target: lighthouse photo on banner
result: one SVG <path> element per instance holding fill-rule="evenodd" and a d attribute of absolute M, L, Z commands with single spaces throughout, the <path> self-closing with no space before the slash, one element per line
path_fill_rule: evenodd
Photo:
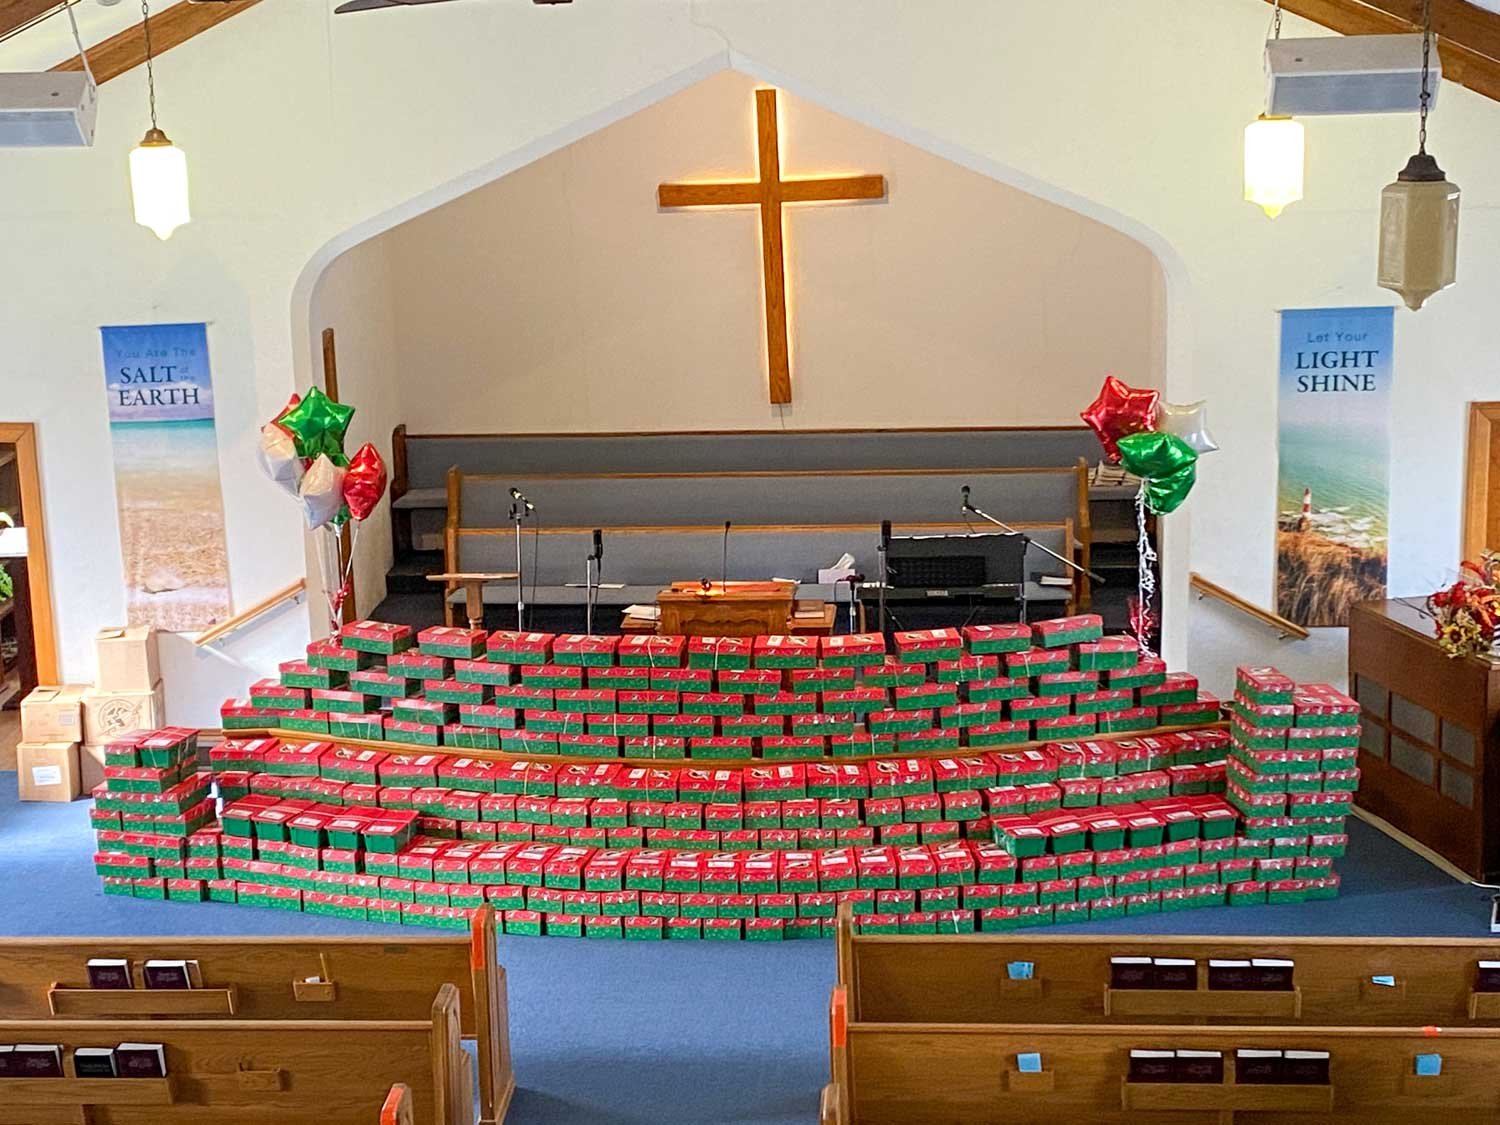
<path fill-rule="evenodd" d="M 1278 390 L 1278 499 L 1276 612 L 1305 627 L 1346 626 L 1352 604 L 1386 596 L 1388 557 L 1388 515 L 1393 308 L 1282 310 Z"/>

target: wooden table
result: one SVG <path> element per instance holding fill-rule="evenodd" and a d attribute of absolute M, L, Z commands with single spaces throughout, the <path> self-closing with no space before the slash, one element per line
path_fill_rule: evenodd
<path fill-rule="evenodd" d="M 702 636 L 751 636 L 788 633 L 797 583 L 777 581 L 710 583 L 677 581 L 658 593 L 659 631 L 662 635 Z"/>
<path fill-rule="evenodd" d="M 837 615 L 837 605 L 819 600 L 787 600 L 785 610 L 781 610 L 774 616 L 756 616 L 754 601 L 746 610 L 743 603 L 734 611 L 734 583 L 730 583 L 728 596 L 697 597 L 693 599 L 672 598 L 664 602 L 672 591 L 664 591 L 659 595 L 660 621 L 626 614 L 622 620 L 621 631 L 627 634 L 648 634 L 702 636 L 750 636 L 780 634 L 805 635 L 832 635 Z"/>
<path fill-rule="evenodd" d="M 1349 632 L 1349 690 L 1362 704 L 1361 779 L 1356 802 L 1437 852 L 1472 877 L 1487 883 L 1500 878 L 1500 778 L 1486 778 L 1489 771 L 1500 767 L 1500 663 L 1478 658 L 1450 659 L 1433 638 L 1432 622 L 1406 601 L 1365 602 L 1352 608 Z"/>
<path fill-rule="evenodd" d="M 427 580 L 445 583 L 445 620 L 451 624 L 451 611 L 446 600 L 446 592 L 462 587 L 465 593 L 465 605 L 468 624 L 471 629 L 483 629 L 484 622 L 483 586 L 488 583 L 517 580 L 518 574 L 514 572 L 462 572 L 427 575 Z"/>

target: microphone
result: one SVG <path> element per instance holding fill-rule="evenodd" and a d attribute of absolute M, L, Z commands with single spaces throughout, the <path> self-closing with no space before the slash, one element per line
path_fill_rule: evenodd
<path fill-rule="evenodd" d="M 602 554 L 603 550 L 602 541 L 602 532 L 600 528 L 595 528 L 592 533 L 593 543 L 593 557 L 596 562 L 602 562 Z"/>
<path fill-rule="evenodd" d="M 526 511 L 533 511 L 535 506 L 516 487 L 510 487 L 510 494 L 514 500 L 521 504 Z"/>
<path fill-rule="evenodd" d="M 725 520 L 724 525 L 721 580 L 721 592 L 727 592 L 727 551 L 730 529 L 731 531 L 731 521 Z"/>
<path fill-rule="evenodd" d="M 970 495 L 971 491 L 970 486 L 964 485 L 961 490 L 962 496 L 962 510 L 967 511 L 970 509 Z"/>

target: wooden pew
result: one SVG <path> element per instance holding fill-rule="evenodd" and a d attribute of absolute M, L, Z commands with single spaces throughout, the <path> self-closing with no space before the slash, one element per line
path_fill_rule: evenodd
<path fill-rule="evenodd" d="M 469 936 L 403 934 L 398 937 L 295 937 L 239 938 L 126 937 L 14 939 L 0 940 L 0 1018 L 21 1020 L 126 1018 L 159 1019 L 240 1019 L 266 1021 L 424 1019 L 439 986 L 450 982 L 459 988 L 462 1036 L 478 1043 L 481 1122 L 489 1125 L 503 1121 L 514 1090 L 505 975 L 497 961 L 495 913 L 487 906 L 477 913 Z M 140 965 L 146 958 L 197 961 L 200 987 L 189 990 L 94 990 L 87 987 L 86 961 L 97 956 L 131 960 L 139 986 Z"/>
<path fill-rule="evenodd" d="M 458 989 L 445 983 L 431 1000 L 425 1019 L 339 1020 L 0 1020 L 0 1043 L 56 1043 L 64 1046 L 64 1078 L 0 1078 L 0 1125 L 268 1125 L 272 1122 L 317 1122 L 321 1125 L 367 1125 L 378 1116 L 393 1084 L 401 1083 L 406 1093 L 394 1104 L 405 1105 L 413 1125 L 470 1125 L 473 1119 L 472 1091 L 462 1084 Z M 122 1042 L 162 1043 L 166 1053 L 166 1078 L 76 1078 L 72 1053 L 78 1047 L 113 1047 Z"/>
<path fill-rule="evenodd" d="M 848 908 L 840 913 L 837 943 L 838 981 L 847 986 L 850 1020 L 868 1022 L 1024 1023 L 1239 1023 L 1374 1026 L 1500 1026 L 1500 993 L 1474 991 L 1478 960 L 1500 960 L 1500 940 L 1311 937 L 1067 936 L 1048 934 L 913 936 L 856 935 Z M 1198 991 L 1109 989 L 1111 956 L 1190 957 L 1198 962 Z M 1207 986 L 1208 959 L 1285 958 L 1295 960 L 1295 990 L 1288 992 L 1208 991 Z M 1031 963 L 1031 979 L 1012 979 L 1008 967 L 1013 962 Z M 1373 983 L 1376 975 L 1395 977 L 1393 987 Z"/>
<path fill-rule="evenodd" d="M 839 1125 L 1053 1125 L 1076 1122 L 1091 1125 L 1168 1125 L 1174 1123 L 1254 1121 L 1258 1125 L 1407 1125 L 1439 1113 L 1445 1125 L 1479 1125 L 1500 1120 L 1500 1086 L 1493 1077 L 1500 1062 L 1500 1030 L 1415 1028 L 988 1025 L 851 1023 L 846 1027 L 847 1053 L 843 1075 L 833 1084 L 846 1092 L 849 1114 L 825 1119 Z M 1239 1048 L 1330 1051 L 1330 1082 L 1326 1085 L 1241 1085 L 1234 1082 L 1234 1052 Z M 1225 1081 L 1217 1084 L 1133 1083 L 1126 1079 L 1131 1049 L 1189 1049 L 1225 1051 Z M 1443 1056 L 1440 1076 L 1417 1077 L 1415 1056 L 1430 1053 Z M 1041 1053 L 1040 1073 L 1021 1073 L 1016 1056 L 1024 1051 Z"/>

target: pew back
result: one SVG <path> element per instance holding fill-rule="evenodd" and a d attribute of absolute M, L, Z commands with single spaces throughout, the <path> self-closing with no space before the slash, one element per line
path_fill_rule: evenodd
<path fill-rule="evenodd" d="M 1417 1028 L 1113 1026 L 995 1025 L 850 1023 L 847 1029 L 847 1067 L 838 1081 L 849 1102 L 847 1120 L 854 1125 L 1057 1125 L 1061 1122 L 1087 1122 L 1091 1125 L 1147 1125 L 1236 1119 L 1238 1111 L 1252 1114 L 1257 1125 L 1289 1125 L 1317 1120 L 1322 1125 L 1404 1125 L 1438 1113 L 1446 1125 L 1478 1125 L 1500 1119 L 1500 1086 L 1493 1077 L 1500 1055 L 1500 1031 L 1486 1029 L 1443 1030 Z M 1330 1051 L 1330 1083 L 1325 1086 L 1235 1084 L 1233 1055 L 1241 1049 Z M 1225 1052 L 1225 1082 L 1216 1084 L 1133 1083 L 1126 1080 L 1131 1049 L 1213 1050 Z M 1441 1075 L 1417 1078 L 1414 1059 L 1432 1052 L 1442 1055 Z M 1017 1069 L 1019 1053 L 1040 1053 L 1041 1071 L 1027 1074 Z"/>
<path fill-rule="evenodd" d="M 97 1020 L 0 1021 L 0 1043 L 57 1043 L 65 1048 L 65 1078 L 0 1079 L 0 1125 L 269 1125 L 273 1122 L 317 1121 L 324 1125 L 367 1125 L 377 1119 L 392 1084 L 405 1083 L 413 1121 L 425 1125 L 468 1125 L 472 1120 L 472 1093 L 462 1085 L 458 990 L 448 983 L 431 999 L 426 1019 L 349 1021 L 341 1020 L 193 1020 L 187 1021 Z M 123 1042 L 163 1043 L 168 1071 L 166 1079 L 105 1079 L 73 1077 L 72 1051 L 80 1047 L 114 1047 Z"/>
<path fill-rule="evenodd" d="M 133 937 L 7 939 L 0 942 L 0 1018 L 16 1020 L 140 1018 L 161 1019 L 239 1019 L 269 1021 L 415 1019 L 427 1016 L 435 990 L 447 982 L 460 989 L 459 1019 L 463 1037 L 477 1040 L 483 1120 L 502 1121 L 514 1083 L 508 1031 L 505 972 L 497 963 L 494 913 L 487 908 L 479 912 L 471 936 L 404 935 L 398 940 L 381 937 L 270 937 L 253 939 L 220 937 Z M 147 958 L 195 961 L 199 986 L 189 990 L 148 990 L 140 987 L 140 966 Z M 130 960 L 138 987 L 128 990 L 89 989 L 86 962 L 99 956 Z"/>
<path fill-rule="evenodd" d="M 1422 939 L 1241 937 L 1040 935 L 896 936 L 852 934 L 852 920 L 840 919 L 838 981 L 847 987 L 850 1019 L 863 1022 L 1030 1023 L 1270 1023 L 1369 1026 L 1500 1026 L 1500 993 L 1475 992 L 1478 961 L 1500 959 L 1500 940 Z M 1197 990 L 1109 989 L 1111 957 L 1144 956 L 1193 959 L 1199 963 Z M 1295 989 L 1285 992 L 1207 990 L 1209 959 L 1281 958 L 1295 961 Z M 1394 984 L 1376 984 L 1376 977 L 1392 977 Z"/>

